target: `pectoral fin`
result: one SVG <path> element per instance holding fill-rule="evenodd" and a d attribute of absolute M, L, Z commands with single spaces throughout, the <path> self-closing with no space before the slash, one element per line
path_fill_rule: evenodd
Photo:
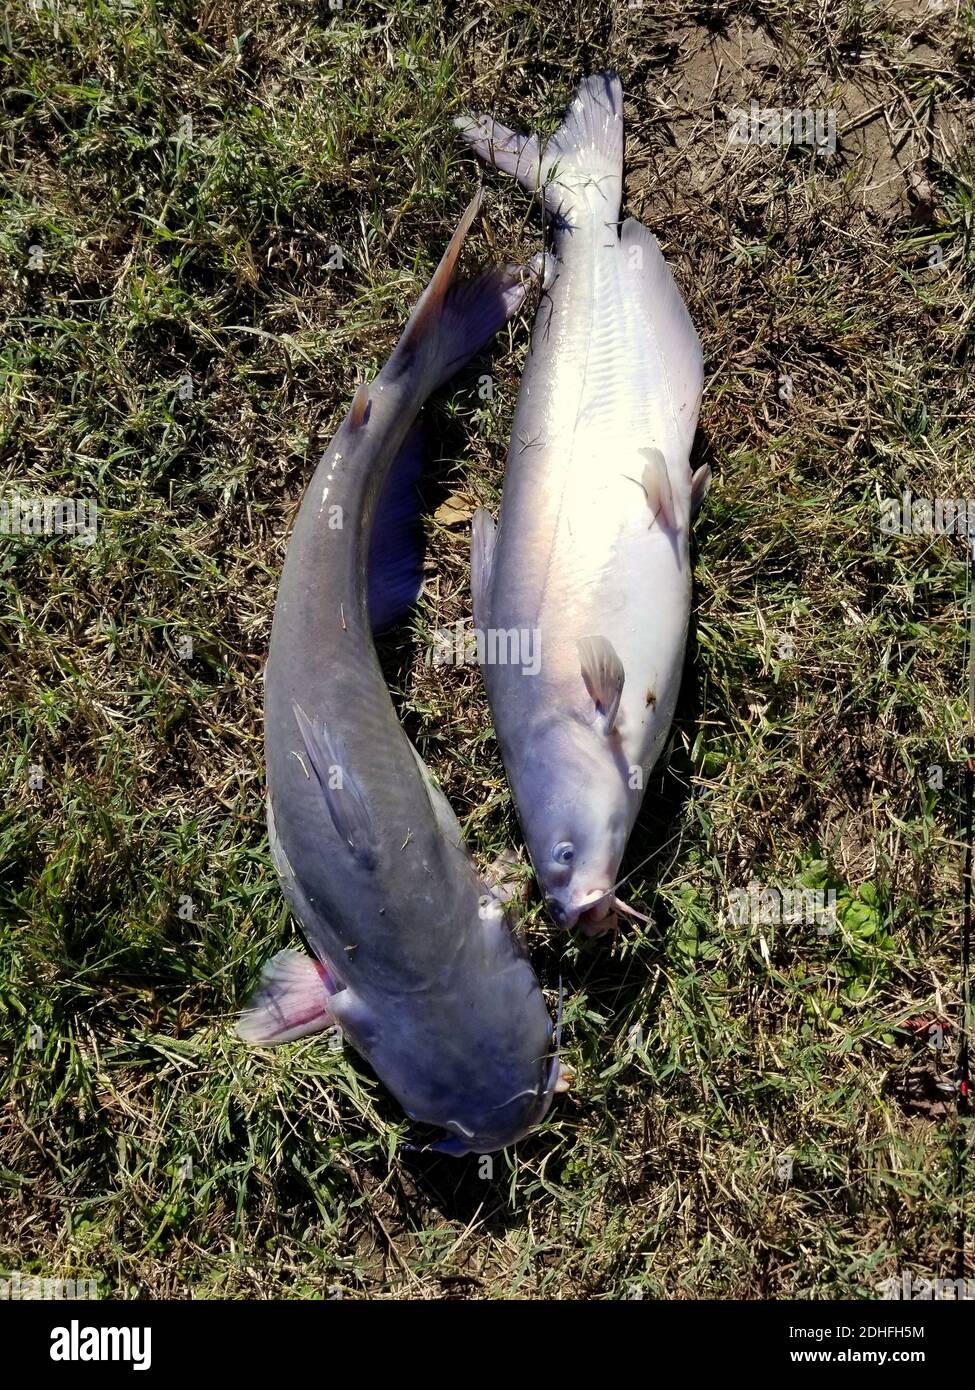
<path fill-rule="evenodd" d="M 527 896 L 527 883 L 520 871 L 521 865 L 516 854 L 511 849 L 504 849 L 497 855 L 482 877 L 482 881 L 490 896 L 503 908 L 516 900 L 524 900 Z"/>
<path fill-rule="evenodd" d="M 304 746 L 336 831 L 355 857 L 365 868 L 372 869 L 376 863 L 373 821 L 361 791 L 322 722 L 309 719 L 299 704 L 293 702 L 292 706 Z"/>
<path fill-rule="evenodd" d="M 282 950 L 264 966 L 259 986 L 248 1007 L 241 1013 L 237 1027 L 238 1037 L 249 1043 L 272 1045 L 294 1040 L 332 1026 L 333 1022 L 329 1002 L 337 987 L 326 968 L 305 954 L 292 950 Z"/>
<path fill-rule="evenodd" d="M 661 451 L 655 447 L 638 451 L 646 461 L 640 481 L 646 496 L 653 520 L 661 522 L 671 530 L 676 529 L 676 509 L 666 461 Z"/>
<path fill-rule="evenodd" d="M 607 735 L 613 731 L 619 708 L 625 677 L 623 665 L 612 644 L 603 636 L 592 636 L 581 639 L 577 644 L 581 663 L 582 676 L 587 690 L 603 720 L 603 730 Z"/>

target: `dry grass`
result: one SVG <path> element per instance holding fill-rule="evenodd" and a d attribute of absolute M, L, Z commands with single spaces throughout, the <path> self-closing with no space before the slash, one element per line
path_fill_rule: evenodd
<path fill-rule="evenodd" d="M 970 492 L 974 11 L 936 3 L 754 4 L 539 7 L 497 0 L 442 5 L 326 3 L 38 4 L 3 20 L 6 123 L 1 236 L 3 495 L 96 497 L 103 526 L 91 548 L 61 538 L 0 537 L 3 754 L 0 1011 L 3 1021 L 0 1264 L 26 1272 L 96 1277 L 121 1296 L 870 1297 L 891 1272 L 954 1273 L 961 1124 L 936 1083 L 951 1081 L 954 1033 L 938 1055 L 906 1020 L 953 1016 L 958 994 L 964 555 L 960 541 L 883 534 L 878 499 Z M 479 176 L 448 118 L 482 108 L 516 124 L 552 124 L 578 76 L 608 63 L 620 70 L 627 99 L 627 204 L 662 240 L 701 334 L 708 373 L 699 444 L 717 479 L 697 529 L 695 618 L 675 736 L 627 856 L 631 893 L 660 923 L 588 945 L 558 937 L 531 899 L 526 930 L 543 984 L 566 984 L 566 1040 L 577 1081 L 542 1131 L 480 1177 L 479 1165 L 395 1151 L 407 1131 L 397 1108 L 361 1066 L 311 1041 L 259 1056 L 243 1050 L 227 1025 L 264 958 L 293 935 L 270 868 L 263 823 L 261 671 L 287 533 L 305 482 L 360 378 L 377 370 Z M 522 321 L 439 400 L 429 479 L 429 585 L 413 625 L 384 649 L 404 722 L 458 810 L 479 860 L 520 842 L 478 672 L 425 666 L 431 631 L 468 612 L 467 525 L 433 520 L 444 496 L 495 505 L 528 328 Z M 764 106 L 836 108 L 836 154 L 727 144 L 728 111 L 755 98 Z M 841 930 L 732 923 L 728 893 L 751 882 L 836 889 Z M 516 258 L 538 249 L 540 222 L 518 190 L 489 175 L 490 198 L 470 258 Z"/>

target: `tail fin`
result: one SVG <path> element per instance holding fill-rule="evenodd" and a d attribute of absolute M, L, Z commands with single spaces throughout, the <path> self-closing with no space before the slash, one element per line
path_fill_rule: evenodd
<path fill-rule="evenodd" d="M 571 225 L 575 217 L 589 213 L 610 220 L 617 219 L 622 196 L 623 126 L 623 101 L 620 81 L 616 73 L 606 72 L 586 77 L 577 88 L 559 129 L 543 146 L 537 135 L 522 135 L 485 116 L 456 118 L 455 124 L 483 161 L 515 177 L 522 187 L 533 194 L 542 192 L 548 212 L 561 221 Z"/>
<path fill-rule="evenodd" d="M 432 393 L 474 356 L 517 311 L 531 286 L 533 276 L 540 276 L 543 269 L 540 257 L 528 268 L 512 265 L 494 267 L 472 280 L 452 285 L 453 276 L 466 235 L 478 211 L 482 197 L 480 191 L 467 207 L 434 274 L 417 303 L 391 359 L 390 368 L 396 373 L 411 371 L 421 374 L 424 394 Z"/>

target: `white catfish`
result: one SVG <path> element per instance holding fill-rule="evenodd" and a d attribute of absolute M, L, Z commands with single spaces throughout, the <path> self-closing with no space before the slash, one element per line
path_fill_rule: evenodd
<path fill-rule="evenodd" d="M 710 480 L 706 467 L 691 475 L 689 461 L 704 380 L 699 340 L 657 242 L 636 219 L 621 221 L 623 130 L 621 85 L 615 73 L 588 76 L 579 86 L 558 132 L 546 142 L 514 132 L 485 116 L 455 122 L 480 157 L 541 195 L 554 225 L 555 273 L 538 309 L 508 454 L 499 527 L 483 509 L 473 519 L 472 580 L 475 625 L 484 635 L 485 679 L 505 765 L 534 866 L 556 923 L 604 930 L 613 909 L 632 912 L 615 897 L 621 857 L 641 804 L 645 782 L 666 741 L 679 690 L 690 608 L 689 524 Z M 519 649 L 531 648 L 532 660 L 518 659 Z"/>

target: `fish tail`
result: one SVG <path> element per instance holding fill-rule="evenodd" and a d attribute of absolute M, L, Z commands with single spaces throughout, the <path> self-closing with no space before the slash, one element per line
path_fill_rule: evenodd
<path fill-rule="evenodd" d="M 558 220 L 570 225 L 586 214 L 614 220 L 618 215 L 622 194 L 623 130 L 623 101 L 620 80 L 616 74 L 608 71 L 588 76 L 578 85 L 558 131 L 544 143 L 538 136 L 518 133 L 486 116 L 456 118 L 455 124 L 483 161 L 513 176 L 529 193 L 541 193 L 549 212 Z"/>
<path fill-rule="evenodd" d="M 434 274 L 419 301 L 391 358 L 390 367 L 395 374 L 409 371 L 417 376 L 424 395 L 436 390 L 491 340 L 498 330 L 517 312 L 535 278 L 543 278 L 545 267 L 539 264 L 526 267 L 510 264 L 489 269 L 472 280 L 453 283 L 454 274 L 467 233 L 482 202 L 479 192 L 467 207 Z"/>

